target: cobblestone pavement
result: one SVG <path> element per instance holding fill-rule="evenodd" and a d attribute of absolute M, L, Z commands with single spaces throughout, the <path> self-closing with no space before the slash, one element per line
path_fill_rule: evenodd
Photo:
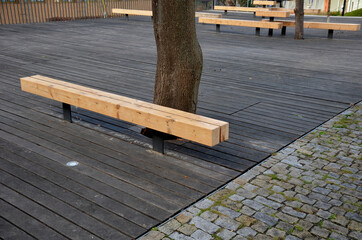
<path fill-rule="evenodd" d="M 286 239 L 290 240 L 299 239 L 362 239 L 362 180 L 361 168 L 362 125 L 361 121 L 362 109 L 362 102 L 331 120 L 272 156 L 259 165 L 253 168 L 230 183 L 225 187 L 190 207 L 168 222 L 152 230 L 140 239 L 147 240 L 173 239 L 177 240 L 230 239 L 238 240 L 247 239 Z"/>

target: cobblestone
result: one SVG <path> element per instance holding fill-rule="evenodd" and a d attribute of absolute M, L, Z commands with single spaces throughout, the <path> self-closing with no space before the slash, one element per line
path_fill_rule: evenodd
<path fill-rule="evenodd" d="M 212 234 L 216 232 L 220 227 L 219 227 L 211 222 L 207 221 L 200 217 L 196 216 L 191 220 L 190 224 L 194 224 L 196 228 L 200 229 L 204 231 Z"/>
<path fill-rule="evenodd" d="M 361 126 L 362 102 L 356 106 L 336 117 L 290 145 L 226 185 L 226 187 L 188 208 L 172 220 L 143 236 L 141 240 L 159 239 L 194 240 L 206 239 L 241 240 L 251 239 L 256 240 L 283 239 L 287 240 L 342 239 L 362 239 L 362 220 L 360 200 L 362 196 L 362 174 L 360 154 L 362 149 Z"/>

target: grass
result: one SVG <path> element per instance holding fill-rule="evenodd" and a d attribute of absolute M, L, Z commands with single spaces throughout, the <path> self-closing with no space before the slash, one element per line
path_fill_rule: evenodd
<path fill-rule="evenodd" d="M 362 7 L 361 9 L 355 10 L 351 12 L 345 13 L 344 16 L 354 16 L 358 17 L 362 16 Z M 334 12 L 330 12 L 330 16 L 341 16 L 341 12 L 339 11 L 332 11 Z M 325 14 L 327 13 L 322 13 Z"/>
<path fill-rule="evenodd" d="M 303 227 L 299 226 L 295 226 L 295 229 L 299 231 L 303 231 L 304 230 Z"/>
<path fill-rule="evenodd" d="M 274 180 L 283 181 L 279 178 L 278 178 L 277 174 L 273 173 L 275 174 L 269 174 L 265 175 L 268 176 L 272 178 L 272 180 Z"/>
<path fill-rule="evenodd" d="M 343 14 L 346 16 L 362 16 L 362 8 L 351 12 L 350 12 Z"/>

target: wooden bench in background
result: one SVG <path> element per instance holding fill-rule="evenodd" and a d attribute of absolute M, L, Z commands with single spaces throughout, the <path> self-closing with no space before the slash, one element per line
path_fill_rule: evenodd
<path fill-rule="evenodd" d="M 179 137 L 209 146 L 213 146 L 228 139 L 229 133 L 229 123 L 186 112 L 118 95 L 58 80 L 38 75 L 21 78 L 21 90 L 55 100 L 63 103 L 63 109 L 64 119 L 70 122 L 72 121 L 71 114 L 71 105 L 95 112 L 155 130 L 160 133 L 153 136 L 153 150 L 163 153 L 164 149 L 164 141 L 163 137 L 164 133 Z"/>
<path fill-rule="evenodd" d="M 269 21 L 272 22 L 274 22 L 274 19 L 275 17 L 284 18 L 290 17 L 290 12 L 288 11 L 274 11 L 267 10 L 263 11 L 257 11 L 255 15 L 258 16 L 265 17 L 269 17 Z M 271 36 L 273 35 L 273 29 L 269 29 L 269 31 L 268 35 Z"/>
<path fill-rule="evenodd" d="M 304 22 L 304 28 L 323 29 L 329 30 L 328 31 L 328 38 L 333 38 L 333 34 L 334 30 L 354 31 L 356 31 L 360 30 L 360 24 L 337 23 L 318 22 Z M 295 21 L 290 21 L 278 20 L 273 22 L 279 22 L 283 24 L 282 29 L 282 35 L 286 35 L 286 27 L 295 27 Z"/>
<path fill-rule="evenodd" d="M 268 6 L 274 6 L 276 5 L 276 1 L 253 1 L 253 5 L 257 5 Z"/>
<path fill-rule="evenodd" d="M 268 10 L 273 11 L 287 11 L 291 13 L 293 16 L 294 12 L 294 9 L 278 8 L 273 7 L 269 8 L 253 7 L 244 7 L 226 6 L 214 6 L 214 10 L 223 10 L 226 14 L 227 12 L 227 11 L 246 12 L 252 12 L 254 13 L 258 11 Z M 318 14 L 322 11 L 319 9 L 304 9 L 304 13 L 307 14 Z"/>
<path fill-rule="evenodd" d="M 199 18 L 199 23 L 216 24 L 216 31 L 220 33 L 220 25 L 240 26 L 247 27 L 255 27 L 256 29 L 256 35 L 260 36 L 260 28 L 277 29 L 281 29 L 282 27 L 282 23 L 277 22 L 263 21 L 240 20 L 236 19 L 230 19 L 204 18 Z M 264 24 L 267 23 L 269 24 Z"/>
<path fill-rule="evenodd" d="M 127 20 L 129 15 L 150 16 L 151 18 L 153 15 L 152 11 L 146 10 L 142 10 L 124 9 L 112 9 L 112 13 L 117 14 L 123 14 L 125 15 Z M 217 18 L 221 18 L 222 16 L 221 14 L 215 13 L 197 12 L 195 13 L 195 17 L 202 17 Z"/>
<path fill-rule="evenodd" d="M 214 10 L 223 10 L 225 13 L 226 15 L 227 11 L 234 11 L 247 12 L 251 12 L 255 13 L 257 11 L 262 10 L 266 10 L 262 8 L 250 7 L 243 7 L 227 6 L 214 6 Z"/>
<path fill-rule="evenodd" d="M 305 8 L 304 10 L 304 14 L 320 14 L 321 12 L 321 10 L 319 9 L 311 9 Z M 289 11 L 293 16 L 294 12 L 294 9 L 280 8 L 276 8 L 272 7 L 274 8 L 269 8 L 269 10 L 280 11 Z"/>

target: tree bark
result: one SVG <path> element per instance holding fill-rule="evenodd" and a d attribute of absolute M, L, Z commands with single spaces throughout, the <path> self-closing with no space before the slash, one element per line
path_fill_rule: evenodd
<path fill-rule="evenodd" d="M 296 0 L 295 11 L 294 9 L 295 15 L 295 39 L 304 39 L 304 0 Z"/>
<path fill-rule="evenodd" d="M 157 47 L 157 65 L 153 103 L 165 106 L 189 112 L 196 113 L 199 85 L 201 77 L 203 61 L 202 56 L 202 52 L 196 35 L 195 14 L 195 0 L 152 0 L 152 7 L 155 38 Z"/>
<path fill-rule="evenodd" d="M 328 0 L 327 4 L 328 2 L 327 13 L 327 17 L 326 21 L 329 22 L 330 22 L 330 10 L 331 0 Z"/>

